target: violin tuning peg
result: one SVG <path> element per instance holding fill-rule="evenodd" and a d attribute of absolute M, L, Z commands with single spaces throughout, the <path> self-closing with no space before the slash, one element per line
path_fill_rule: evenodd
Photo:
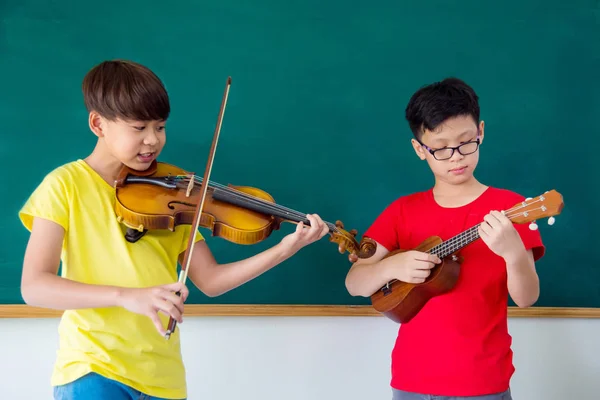
<path fill-rule="evenodd" d="M 358 231 L 356 229 L 352 229 L 349 233 L 354 237 L 357 235 Z"/>
<path fill-rule="evenodd" d="M 335 226 L 341 229 L 344 229 L 344 224 L 341 222 L 343 221 L 337 220 L 335 225 L 337 225 Z"/>
<path fill-rule="evenodd" d="M 552 216 L 548 219 L 547 223 L 548 221 L 548 225 L 553 225 L 555 222 L 556 221 L 554 217 Z"/>
<path fill-rule="evenodd" d="M 534 222 L 532 222 L 529 226 L 530 230 L 534 231 L 538 229 L 538 225 Z"/>

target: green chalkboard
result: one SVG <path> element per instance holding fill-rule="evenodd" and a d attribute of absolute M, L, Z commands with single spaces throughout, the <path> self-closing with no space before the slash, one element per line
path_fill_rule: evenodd
<path fill-rule="evenodd" d="M 455 75 L 473 85 L 480 96 L 486 135 L 477 174 L 485 183 L 533 197 L 554 188 L 564 195 L 565 208 L 553 227 L 539 223 L 548 253 L 538 265 L 542 288 L 539 307 L 600 307 L 600 265 L 593 253 L 592 232 L 600 223 L 596 212 L 600 196 L 598 172 L 600 97 L 600 4 L 597 0 L 419 1 L 350 2 L 339 0 L 223 0 L 211 2 L 138 0 L 125 2 L 112 0 L 95 3 L 70 1 L 4 0 L 0 4 L 0 113 L 1 129 L 0 304 L 23 304 L 19 288 L 22 259 L 28 235 L 16 216 L 19 208 L 47 172 L 59 165 L 87 155 L 96 143 L 88 127 L 80 89 L 83 76 L 92 66 L 105 59 L 126 58 L 148 65 L 165 81 L 173 103 L 163 161 L 203 173 L 225 81 L 231 75 L 233 82 L 211 178 L 219 183 L 256 186 L 272 194 L 278 203 L 303 212 L 316 212 L 329 221 L 343 220 L 347 229 L 357 228 L 360 236 L 384 207 L 399 196 L 428 188 L 433 182 L 427 166 L 415 157 L 403 113 L 410 95 L 423 84 Z M 221 297 L 209 299 L 193 288 L 189 303 L 367 305 L 369 300 L 349 297 L 343 282 L 350 263 L 325 238 L 261 277 Z M 275 244 L 294 227 L 286 225 L 263 243 L 245 248 L 208 236 L 207 241 L 220 263 L 250 256 Z"/>

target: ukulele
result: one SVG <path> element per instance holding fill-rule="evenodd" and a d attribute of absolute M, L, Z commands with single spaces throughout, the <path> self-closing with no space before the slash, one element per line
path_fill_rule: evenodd
<path fill-rule="evenodd" d="M 458 280 L 462 258 L 457 253 L 463 248 L 479 238 L 478 229 L 479 225 L 476 225 L 445 241 L 435 235 L 423 241 L 415 250 L 437 255 L 442 262 L 433 267 L 430 274 L 425 282 L 416 284 L 395 280 L 389 282 L 373 294 L 370 298 L 374 309 L 393 321 L 400 323 L 407 323 L 420 311 L 431 298 L 450 291 L 455 285 Z M 522 202 L 503 212 L 513 223 L 521 224 L 530 223 L 530 230 L 536 230 L 538 227 L 535 221 L 541 218 L 549 217 L 548 224 L 553 225 L 555 221 L 554 216 L 560 214 L 564 206 L 562 195 L 555 190 L 551 190 L 535 198 L 529 198 Z M 399 249 L 387 254 L 384 258 L 389 257 L 408 250 Z"/>

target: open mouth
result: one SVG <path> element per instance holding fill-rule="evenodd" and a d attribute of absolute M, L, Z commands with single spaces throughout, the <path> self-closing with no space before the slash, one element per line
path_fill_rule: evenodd
<path fill-rule="evenodd" d="M 154 152 L 150 152 L 146 153 L 142 153 L 138 154 L 138 157 L 141 161 L 145 162 L 150 161 L 152 160 L 155 154 Z"/>

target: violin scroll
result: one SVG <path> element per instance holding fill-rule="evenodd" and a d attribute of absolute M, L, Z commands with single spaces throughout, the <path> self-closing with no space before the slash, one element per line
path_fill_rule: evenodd
<path fill-rule="evenodd" d="M 342 221 L 338 220 L 335 224 L 335 229 L 331 230 L 330 239 L 329 237 L 330 242 L 338 243 L 338 250 L 342 255 L 345 251 L 349 251 L 349 261 L 353 263 L 357 261 L 360 257 L 361 259 L 370 258 L 375 252 L 377 247 L 375 242 L 371 239 L 367 238 L 363 238 L 359 244 L 356 239 L 357 230 L 353 229 L 349 232 L 345 230 Z"/>

